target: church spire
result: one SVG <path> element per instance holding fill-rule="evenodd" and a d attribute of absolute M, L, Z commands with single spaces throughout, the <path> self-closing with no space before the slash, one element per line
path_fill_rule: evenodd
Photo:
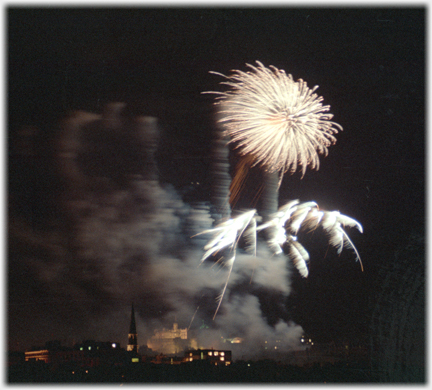
<path fill-rule="evenodd" d="M 135 318 L 134 307 L 132 303 L 131 319 L 129 332 L 128 336 L 128 340 L 127 351 L 129 351 L 138 352 L 137 335 Z"/>

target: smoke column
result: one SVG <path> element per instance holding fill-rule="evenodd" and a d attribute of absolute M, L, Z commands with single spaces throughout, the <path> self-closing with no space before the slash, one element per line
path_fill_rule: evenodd
<path fill-rule="evenodd" d="M 229 172 L 229 149 L 227 146 L 228 141 L 226 137 L 223 136 L 223 130 L 219 125 L 214 134 L 213 146 L 212 163 L 213 186 L 212 191 L 212 217 L 216 223 L 222 219 L 230 217 L 231 213 L 231 208 L 229 202 L 230 192 L 229 190 L 231 179 Z"/>
<path fill-rule="evenodd" d="M 263 223 L 264 223 L 270 220 L 272 215 L 278 211 L 278 202 L 279 188 L 278 184 L 279 178 L 278 179 L 279 172 L 269 172 L 264 169 L 263 176 L 263 190 L 261 196 L 261 207 L 260 214 L 263 219 Z M 275 227 L 271 227 L 265 230 L 266 239 L 274 237 L 276 229 Z"/>

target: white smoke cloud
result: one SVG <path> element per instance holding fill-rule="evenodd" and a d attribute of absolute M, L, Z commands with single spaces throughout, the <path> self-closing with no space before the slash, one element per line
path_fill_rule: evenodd
<path fill-rule="evenodd" d="M 231 348 L 224 342 L 224 339 L 233 339 L 237 337 L 241 338 L 243 342 L 234 345 L 236 353 L 244 359 L 257 359 L 267 355 L 272 351 L 266 350 L 266 346 L 278 346 L 278 352 L 289 352 L 295 349 L 300 349 L 299 344 L 299 340 L 303 332 L 301 327 L 291 322 L 287 323 L 281 320 L 274 326 L 270 326 L 265 319 L 262 314 L 258 298 L 255 296 L 247 294 L 242 296 L 236 296 L 224 304 L 224 310 L 222 314 L 217 316 L 215 321 L 219 330 L 204 330 L 199 336 L 199 342 L 204 345 L 215 348 L 227 349 Z"/>
<path fill-rule="evenodd" d="M 43 260 L 36 255 L 21 257 L 21 264 L 31 268 L 33 277 L 42 285 L 53 300 L 53 315 L 58 323 L 58 331 L 77 341 L 87 338 L 113 339 L 125 345 L 130 317 L 130 304 L 134 302 L 137 320 L 138 341 L 141 346 L 152 334 L 155 327 L 171 328 L 175 319 L 181 328 L 190 326 L 202 347 L 220 347 L 224 338 L 240 337 L 245 339 L 240 348 L 243 358 L 259 358 L 261 349 L 253 347 L 266 341 L 279 340 L 282 350 L 298 349 L 302 328 L 287 321 L 282 302 L 290 292 L 289 273 L 285 257 L 272 257 L 265 246 L 260 246 L 256 257 L 244 254 L 239 250 L 220 311 L 213 322 L 212 317 L 217 305 L 216 299 L 225 284 L 228 269 L 209 260 L 200 264 L 206 237 L 194 235 L 212 226 L 210 205 L 203 203 L 194 205 L 186 204 L 170 185 L 162 185 L 148 172 L 129 173 L 120 179 L 110 171 L 102 178 L 103 167 L 98 167 L 99 173 L 93 177 L 88 167 L 79 165 L 80 150 L 91 149 L 75 129 L 80 117 L 74 117 L 73 133 L 64 133 L 69 137 L 67 158 L 59 153 L 59 166 L 63 167 L 65 177 L 73 170 L 74 178 L 62 195 L 64 226 L 56 227 L 55 234 L 46 232 L 40 240 L 35 240 L 36 232 L 28 232 L 20 238 L 26 245 L 43 246 L 51 261 Z M 274 303 L 275 308 L 264 307 L 259 298 L 268 292 L 281 301 Z M 268 316 L 269 309 L 276 318 L 281 310 L 280 318 L 270 326 Z M 98 147 L 103 149 L 108 140 L 100 137 Z M 50 324 L 41 322 L 41 330 L 48 329 Z M 197 330 L 204 322 L 210 329 Z M 127 150 L 127 143 L 117 147 Z"/>

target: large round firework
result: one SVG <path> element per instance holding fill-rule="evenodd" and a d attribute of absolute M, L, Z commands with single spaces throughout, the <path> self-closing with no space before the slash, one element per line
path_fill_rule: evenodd
<path fill-rule="evenodd" d="M 211 72 L 222 76 L 229 80 L 221 83 L 231 87 L 225 92 L 209 92 L 220 95 L 216 103 L 219 107 L 220 122 L 224 127 L 225 134 L 230 136 L 230 142 L 234 143 L 241 155 L 247 155 L 253 158 L 253 165 L 259 165 L 269 172 L 278 171 L 282 174 L 288 171 L 293 174 L 300 164 L 303 177 L 307 166 L 319 169 L 319 154 L 327 155 L 329 145 L 336 143 L 335 133 L 343 129 L 340 125 L 331 121 L 333 115 L 329 113 L 330 105 L 322 106 L 323 98 L 314 93 L 318 86 L 310 89 L 305 81 L 301 79 L 294 81 L 292 75 L 273 66 L 266 68 L 261 62 L 257 61 L 258 66 L 245 64 L 252 70 L 247 72 L 236 70 L 229 77 L 216 72 Z"/>

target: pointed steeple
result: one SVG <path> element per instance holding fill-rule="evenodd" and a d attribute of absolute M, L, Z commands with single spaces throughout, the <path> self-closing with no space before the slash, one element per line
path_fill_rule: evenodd
<path fill-rule="evenodd" d="M 136 334 L 136 325 L 135 318 L 134 307 L 132 303 L 131 318 L 129 334 Z"/>
<path fill-rule="evenodd" d="M 134 307 L 132 303 L 131 318 L 130 327 L 128 336 L 128 340 L 127 351 L 131 351 L 138 352 L 137 335 L 135 318 Z"/>

